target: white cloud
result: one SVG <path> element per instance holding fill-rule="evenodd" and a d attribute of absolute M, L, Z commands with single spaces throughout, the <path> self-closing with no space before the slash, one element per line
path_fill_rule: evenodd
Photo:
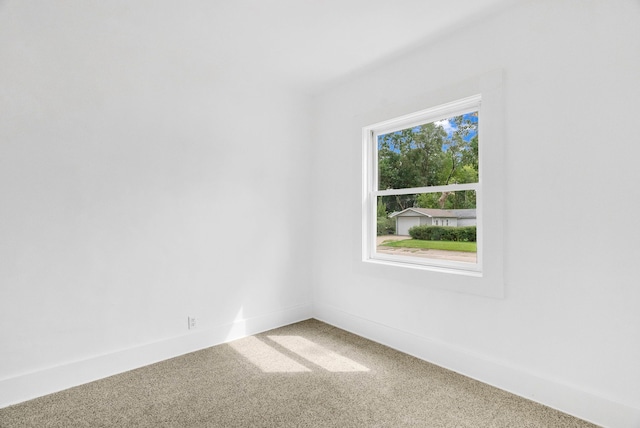
<path fill-rule="evenodd" d="M 447 133 L 448 137 L 449 136 L 457 129 L 450 123 L 449 119 L 445 119 L 438 121 L 434 122 L 435 125 L 440 127 L 444 129 Z"/>

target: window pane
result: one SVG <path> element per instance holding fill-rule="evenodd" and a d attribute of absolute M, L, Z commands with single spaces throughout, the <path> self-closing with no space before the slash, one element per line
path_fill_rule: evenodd
<path fill-rule="evenodd" d="M 420 187 L 461 183 L 478 183 L 478 111 L 432 122 L 377 136 L 378 168 L 378 190 Z"/>
<path fill-rule="evenodd" d="M 476 206 L 476 192 L 472 190 L 451 192 L 437 192 L 409 195 L 378 196 L 377 201 L 377 222 L 376 255 L 419 259 L 444 260 L 471 263 L 477 263 L 477 254 L 476 229 L 477 225 Z"/>

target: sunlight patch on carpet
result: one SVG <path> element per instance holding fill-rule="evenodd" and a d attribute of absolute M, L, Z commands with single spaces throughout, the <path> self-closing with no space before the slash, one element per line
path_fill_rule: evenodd
<path fill-rule="evenodd" d="M 287 356 L 255 337 L 248 337 L 234 342 L 228 343 L 231 347 L 250 361 L 263 371 L 268 373 L 273 372 L 310 372 L 311 370 Z"/>
<path fill-rule="evenodd" d="M 368 368 L 348 358 L 338 354 L 301 336 L 268 336 L 268 338 L 281 346 L 330 372 L 365 372 L 370 370 Z"/>

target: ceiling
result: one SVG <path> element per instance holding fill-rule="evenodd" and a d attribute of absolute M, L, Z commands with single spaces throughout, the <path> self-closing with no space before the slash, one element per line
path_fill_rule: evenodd
<path fill-rule="evenodd" d="M 60 55 L 74 61 L 83 56 L 101 66 L 129 60 L 134 67 L 137 61 L 171 61 L 183 67 L 221 74 L 248 76 L 276 79 L 301 88 L 312 90 L 365 67 L 382 61 L 390 56 L 435 39 L 450 30 L 498 12 L 508 4 L 523 0 L 230 0 L 135 0 L 111 0 L 107 1 L 65 0 L 51 2 L 0 0 L 0 13 L 5 12 L 4 25 L 20 25 L 27 34 L 42 34 L 46 44 L 56 43 Z"/>
<path fill-rule="evenodd" d="M 495 13 L 509 2 L 505 0 L 451 0 L 447 1 L 419 0 L 239 0 L 241 1 L 214 2 L 205 6 L 190 4 L 191 9 L 185 9 L 185 3 L 180 3 L 180 12 L 171 16 L 175 21 L 175 31 L 197 32 L 202 38 L 203 50 L 225 61 L 227 65 L 236 68 L 254 68 L 299 86 L 314 87 L 383 60 L 392 54 L 409 49 L 437 37 L 450 28 L 480 19 L 488 14 Z"/>

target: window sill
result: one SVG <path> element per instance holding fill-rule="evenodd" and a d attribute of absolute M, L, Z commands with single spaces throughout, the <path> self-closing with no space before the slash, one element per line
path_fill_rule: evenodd
<path fill-rule="evenodd" d="M 442 262 L 435 264 L 431 264 L 428 262 L 417 261 L 413 258 L 403 258 L 399 257 L 388 258 L 380 257 L 363 259 L 363 263 L 370 263 L 379 265 L 390 266 L 403 269 L 408 268 L 418 270 L 460 275 L 481 278 L 483 275 L 482 271 L 476 266 L 462 266 L 469 264 L 465 263 L 454 263 L 452 262 L 450 266 L 444 266 Z"/>

